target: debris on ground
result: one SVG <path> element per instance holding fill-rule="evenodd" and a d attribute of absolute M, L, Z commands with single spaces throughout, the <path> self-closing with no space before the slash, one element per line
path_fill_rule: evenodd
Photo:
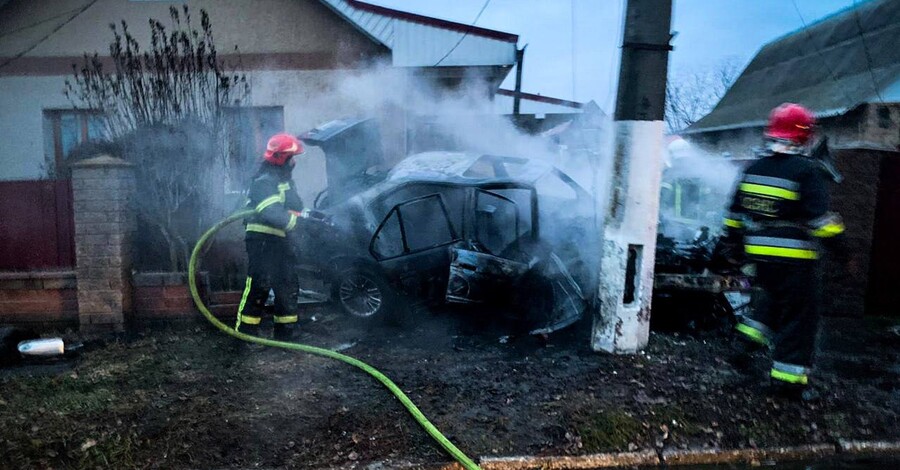
<path fill-rule="evenodd" d="M 403 327 L 360 325 L 323 310 L 318 321 L 305 326 L 304 342 L 324 346 L 352 344 L 352 355 L 382 370 L 398 384 L 443 433 L 471 456 L 579 455 L 603 452 L 700 448 L 759 448 L 836 442 L 840 440 L 898 440 L 900 339 L 891 330 L 896 324 L 874 320 L 831 319 L 826 323 L 818 376 L 824 388 L 822 401 L 810 405 L 765 395 L 765 359 L 760 355 L 748 374 L 739 373 L 728 363 L 728 346 L 723 337 L 652 333 L 648 348 L 638 355 L 616 356 L 589 350 L 588 325 L 580 323 L 543 341 L 528 335 L 508 336 L 501 325 L 439 312 L 405 320 Z M 9 468 L 117 468 L 332 467 L 351 465 L 446 462 L 450 460 L 393 398 L 370 377 L 328 359 L 273 349 L 252 350 L 204 325 L 150 331 L 87 348 L 68 370 L 23 366 L 0 369 L 0 453 Z"/>

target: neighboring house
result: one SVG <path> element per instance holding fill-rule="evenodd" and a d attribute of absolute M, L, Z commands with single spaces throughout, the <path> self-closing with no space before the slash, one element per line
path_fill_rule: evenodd
<path fill-rule="evenodd" d="M 827 136 L 836 156 L 838 169 L 844 173 L 845 181 L 833 189 L 833 206 L 845 219 L 853 253 L 860 265 L 863 275 L 854 280 L 837 269 L 829 269 L 831 312 L 838 314 L 860 314 L 897 315 L 896 305 L 900 302 L 900 247 L 896 242 L 900 237 L 900 166 L 900 48 L 896 45 L 900 32 L 900 2 L 893 0 L 874 0 L 855 5 L 764 46 L 713 110 L 683 132 L 682 136 L 705 150 L 738 158 L 753 157 L 753 147 L 759 147 L 764 126 L 770 110 L 783 102 L 797 102 L 813 110 L 819 121 L 819 131 Z"/>
<path fill-rule="evenodd" d="M 0 180 L 24 180 L 51 177 L 73 147 L 100 134 L 99 117 L 95 111 L 76 111 L 63 94 L 64 81 L 85 52 L 106 56 L 112 35 L 108 25 L 125 19 L 132 34 L 140 40 L 149 39 L 148 17 L 168 23 L 169 6 L 189 5 L 198 24 L 200 9 L 208 10 L 221 59 L 244 70 L 252 84 L 251 104 L 231 112 L 239 129 L 234 138 L 250 159 L 257 156 L 269 134 L 280 131 L 299 133 L 332 119 L 362 113 L 380 113 L 389 126 L 385 130 L 388 155 L 405 155 L 407 118 L 402 111 L 381 108 L 373 110 L 370 97 L 334 99 L 338 78 L 382 63 L 395 75 L 400 89 L 414 77 L 440 88 L 456 88 L 467 78 L 475 78 L 493 93 L 515 64 L 517 35 L 417 15 L 350 0 L 190 0 L 177 2 L 146 0 L 11 0 L 0 5 Z M 324 185 L 324 159 L 314 150 L 297 171 L 305 197 L 314 196 Z"/>

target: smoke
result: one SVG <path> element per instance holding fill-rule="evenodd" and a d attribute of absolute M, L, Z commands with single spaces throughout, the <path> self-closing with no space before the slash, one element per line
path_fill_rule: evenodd
<path fill-rule="evenodd" d="M 572 189 L 565 180 L 552 175 L 537 182 L 539 196 L 541 240 L 549 243 L 560 256 L 580 257 L 581 278 L 595 277 L 598 264 L 602 215 L 607 194 L 606 183 L 611 165 L 611 126 L 600 117 L 576 119 L 567 128 L 564 121 L 545 124 L 544 128 L 562 125 L 566 128 L 554 136 L 531 135 L 520 130 L 510 117 L 512 108 L 501 113 L 492 98 L 492 86 L 488 78 L 474 73 L 453 79 L 425 77 L 415 70 L 377 64 L 366 69 L 328 72 L 328 76 L 306 74 L 310 81 L 302 84 L 313 91 L 303 96 L 302 110 L 296 111 L 285 108 L 285 121 L 290 132 L 300 133 L 334 119 L 350 117 L 376 118 L 380 128 L 385 166 L 380 170 L 388 170 L 408 155 L 431 151 L 458 151 L 471 153 L 536 159 L 553 164 L 579 184 L 585 191 L 580 193 Z M 314 149 L 298 163 L 294 176 L 308 206 L 324 185 L 324 157 Z M 278 97 L 291 83 L 292 78 L 274 73 L 259 73 L 251 77 L 253 101 Z"/>
<path fill-rule="evenodd" d="M 660 209 L 660 233 L 680 241 L 689 241 L 700 227 L 707 226 L 714 233 L 720 231 L 722 218 L 728 206 L 733 189 L 740 172 L 740 166 L 733 161 L 705 152 L 681 139 L 670 144 L 667 159 L 667 168 L 664 170 Z"/>

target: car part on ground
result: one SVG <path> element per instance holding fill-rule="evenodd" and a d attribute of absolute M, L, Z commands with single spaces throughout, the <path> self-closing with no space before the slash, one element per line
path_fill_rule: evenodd
<path fill-rule="evenodd" d="M 697 332 L 730 328 L 736 317 L 747 312 L 750 307 L 749 298 L 753 288 L 751 276 L 732 268 L 720 273 L 711 272 L 710 267 L 716 264 L 714 256 L 718 238 L 709 234 L 709 229 L 704 226 L 690 242 L 677 242 L 671 238 L 658 235 L 656 256 L 656 272 L 654 278 L 654 314 L 651 318 L 651 328 L 662 331 L 685 330 Z"/>

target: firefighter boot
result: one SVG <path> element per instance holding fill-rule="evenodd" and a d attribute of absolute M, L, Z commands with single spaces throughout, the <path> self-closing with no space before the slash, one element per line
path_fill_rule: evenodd
<path fill-rule="evenodd" d="M 816 403 L 821 400 L 822 395 L 816 387 L 808 385 L 787 383 L 776 379 L 771 379 L 767 390 L 768 394 L 772 396 L 784 398 L 792 401 L 808 403 Z"/>
<path fill-rule="evenodd" d="M 241 333 L 249 335 L 259 337 L 260 324 L 255 324 L 241 323 L 237 326 L 236 330 Z"/>
<path fill-rule="evenodd" d="M 273 336 L 276 341 L 291 342 L 297 342 L 299 335 L 299 331 L 296 324 L 275 324 Z"/>

